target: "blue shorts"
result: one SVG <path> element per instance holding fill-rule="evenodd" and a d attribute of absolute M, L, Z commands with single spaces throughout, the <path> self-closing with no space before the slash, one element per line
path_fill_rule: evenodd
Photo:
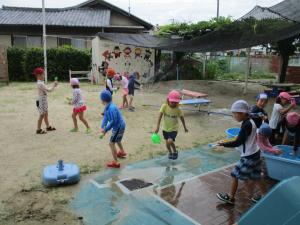
<path fill-rule="evenodd" d="M 110 142 L 115 143 L 120 143 L 122 140 L 125 130 L 125 128 L 119 128 L 115 131 L 112 131 L 112 135 L 110 139 Z"/>
<path fill-rule="evenodd" d="M 163 136 L 165 140 L 172 139 L 174 142 L 176 138 L 178 132 L 176 131 L 166 132 L 168 131 L 163 131 Z"/>
<path fill-rule="evenodd" d="M 253 153 L 253 157 L 242 157 L 238 162 L 234 169 L 231 173 L 231 176 L 236 178 L 240 180 L 252 180 L 261 178 L 262 164 L 260 156 L 260 151 L 254 154 Z"/>

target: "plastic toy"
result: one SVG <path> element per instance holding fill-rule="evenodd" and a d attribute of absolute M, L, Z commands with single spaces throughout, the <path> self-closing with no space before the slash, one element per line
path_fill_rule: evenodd
<path fill-rule="evenodd" d="M 154 133 L 151 135 L 151 139 L 154 144 L 160 144 L 161 142 L 160 136 L 158 134 Z"/>
<path fill-rule="evenodd" d="M 45 167 L 43 172 L 42 181 L 43 179 L 43 184 L 47 186 L 55 186 L 73 184 L 79 182 L 80 178 L 80 171 L 79 167 L 75 164 L 69 163 L 64 164 L 63 160 L 59 160 L 57 164 L 58 165 L 50 165 Z"/>

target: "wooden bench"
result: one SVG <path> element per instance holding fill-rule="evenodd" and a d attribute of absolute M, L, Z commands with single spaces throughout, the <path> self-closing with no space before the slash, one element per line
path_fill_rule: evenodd
<path fill-rule="evenodd" d="M 204 98 L 208 97 L 208 94 L 203 93 L 199 92 L 192 91 L 183 89 L 181 90 L 180 91 L 181 95 L 182 93 L 182 100 L 184 96 L 188 96 L 194 98 Z"/>

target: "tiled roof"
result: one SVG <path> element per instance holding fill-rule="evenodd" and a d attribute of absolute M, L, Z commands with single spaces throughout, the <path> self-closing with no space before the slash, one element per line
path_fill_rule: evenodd
<path fill-rule="evenodd" d="M 46 9 L 46 26 L 54 26 L 77 27 L 104 27 L 110 25 L 110 10 L 88 9 Z M 33 8 L 3 7 L 3 9 L 0 9 L 0 25 L 42 25 L 43 20 L 42 13 L 41 9 Z"/>

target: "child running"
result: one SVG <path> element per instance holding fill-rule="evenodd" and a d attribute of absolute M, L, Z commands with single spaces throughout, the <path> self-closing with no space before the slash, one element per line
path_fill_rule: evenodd
<path fill-rule="evenodd" d="M 116 74 L 115 70 L 112 68 L 108 68 L 106 71 L 107 78 L 106 79 L 106 90 L 108 90 L 111 94 L 112 95 L 114 94 L 112 93 L 118 89 L 114 87 L 113 83 L 113 79 Z"/>
<path fill-rule="evenodd" d="M 123 158 L 127 155 L 124 150 L 123 146 L 121 142 L 125 131 L 125 123 L 121 113 L 115 104 L 112 103 L 112 97 L 111 93 L 107 90 L 106 90 L 100 93 L 100 99 L 105 107 L 104 112 L 104 116 L 101 127 L 101 131 L 102 135 L 99 137 L 101 138 L 110 130 L 112 129 L 112 136 L 111 136 L 109 145 L 111 149 L 113 160 L 112 162 L 107 163 L 107 167 L 114 168 L 120 168 L 120 163 L 118 163 L 118 158 Z M 115 144 L 117 144 L 120 150 L 117 152 Z"/>
<path fill-rule="evenodd" d="M 134 72 L 133 74 L 129 76 L 128 90 L 129 98 L 129 110 L 134 112 L 135 108 L 132 104 L 134 96 L 135 89 L 138 89 L 135 86 L 136 83 L 139 87 L 140 85 L 140 83 L 135 79 L 139 79 L 140 76 L 138 72 Z"/>
<path fill-rule="evenodd" d="M 283 120 L 283 122 L 282 124 L 285 129 L 285 131 L 283 139 L 282 144 L 288 144 L 289 142 L 289 137 L 291 137 L 292 136 L 294 140 L 293 141 L 294 146 L 293 147 L 294 154 L 295 156 L 297 155 L 297 151 L 300 146 L 300 116 L 298 113 L 294 112 L 289 112 Z"/>
<path fill-rule="evenodd" d="M 71 102 L 74 108 L 73 109 L 72 117 L 74 125 L 74 128 L 69 131 L 72 132 L 78 132 L 77 116 L 78 114 L 79 118 L 83 123 L 86 127 L 86 134 L 91 133 L 91 130 L 88 124 L 88 123 L 84 117 L 84 111 L 86 111 L 86 106 L 84 103 L 80 88 L 79 87 L 79 80 L 76 78 L 71 78 L 70 83 L 70 84 L 73 89 L 73 97 Z"/>
<path fill-rule="evenodd" d="M 266 111 L 264 109 L 266 106 L 268 102 L 268 98 L 267 94 L 263 93 L 262 93 L 258 95 L 256 99 L 256 105 L 252 106 L 250 109 L 250 116 L 251 118 L 255 123 L 258 129 L 259 128 L 263 122 L 268 123 L 269 123 L 268 119 L 268 115 Z"/>
<path fill-rule="evenodd" d="M 276 138 L 277 140 L 279 136 L 282 135 L 282 120 L 285 115 L 292 109 L 295 108 L 296 104 L 293 100 L 291 103 L 291 96 L 286 92 L 281 92 L 279 96 L 276 99 L 276 103 L 274 104 L 270 122 L 269 123 L 270 127 L 272 130 L 272 135 L 271 142 L 272 144 L 276 144 Z M 289 103 L 291 104 L 287 107 L 285 108 L 283 107 L 289 104 Z"/>
<path fill-rule="evenodd" d="M 174 160 L 178 159 L 178 151 L 176 150 L 175 141 L 178 131 L 178 119 L 179 117 L 183 125 L 185 132 L 189 132 L 186 126 L 184 118 L 183 113 L 179 107 L 180 97 L 180 93 L 177 91 L 173 90 L 168 94 L 167 103 L 164 103 L 161 107 L 158 119 L 157 126 L 155 133 L 159 132 L 160 125 L 162 117 L 164 117 L 163 130 L 163 134 L 164 138 L 166 141 L 166 146 L 169 153 L 168 158 Z"/>
<path fill-rule="evenodd" d="M 235 167 L 231 174 L 232 180 L 230 193 L 218 193 L 217 196 L 220 200 L 224 201 L 225 203 L 234 204 L 235 200 L 235 195 L 237 191 L 238 185 L 239 180 L 245 181 L 245 184 L 249 191 L 253 190 L 253 184 L 258 185 L 261 191 L 261 195 L 265 193 L 265 188 L 259 181 L 261 177 L 261 164 L 260 151 L 257 146 L 256 139 L 256 132 L 257 128 L 253 120 L 249 116 L 249 107 L 248 103 L 243 100 L 238 100 L 232 105 L 231 110 L 233 114 L 234 118 L 237 122 L 242 122 L 241 129 L 235 141 L 225 143 L 221 142 L 218 143 L 219 146 L 229 147 L 233 148 L 238 146 L 241 153 L 241 158 Z M 250 199 L 254 202 L 258 202 L 261 197 L 257 196 Z"/>
<path fill-rule="evenodd" d="M 128 102 L 127 98 L 128 92 L 128 84 L 129 82 L 127 78 L 126 77 L 119 74 L 116 74 L 114 77 L 114 79 L 120 82 L 123 90 L 123 95 L 122 100 L 123 100 L 122 104 L 119 108 L 121 109 L 129 107 L 128 106 Z"/>
<path fill-rule="evenodd" d="M 37 123 L 37 127 L 36 134 L 46 134 L 48 130 L 49 131 L 52 131 L 57 130 L 54 127 L 50 126 L 48 118 L 48 107 L 47 92 L 50 92 L 54 90 L 58 83 L 55 81 L 51 88 L 47 87 L 44 83 L 44 69 L 39 67 L 39 68 L 34 69 L 33 74 L 36 77 L 37 81 L 38 96 L 38 100 L 36 100 L 36 105 L 38 109 L 40 115 Z M 41 129 L 41 128 L 42 123 L 43 119 L 46 125 L 46 130 Z"/>

